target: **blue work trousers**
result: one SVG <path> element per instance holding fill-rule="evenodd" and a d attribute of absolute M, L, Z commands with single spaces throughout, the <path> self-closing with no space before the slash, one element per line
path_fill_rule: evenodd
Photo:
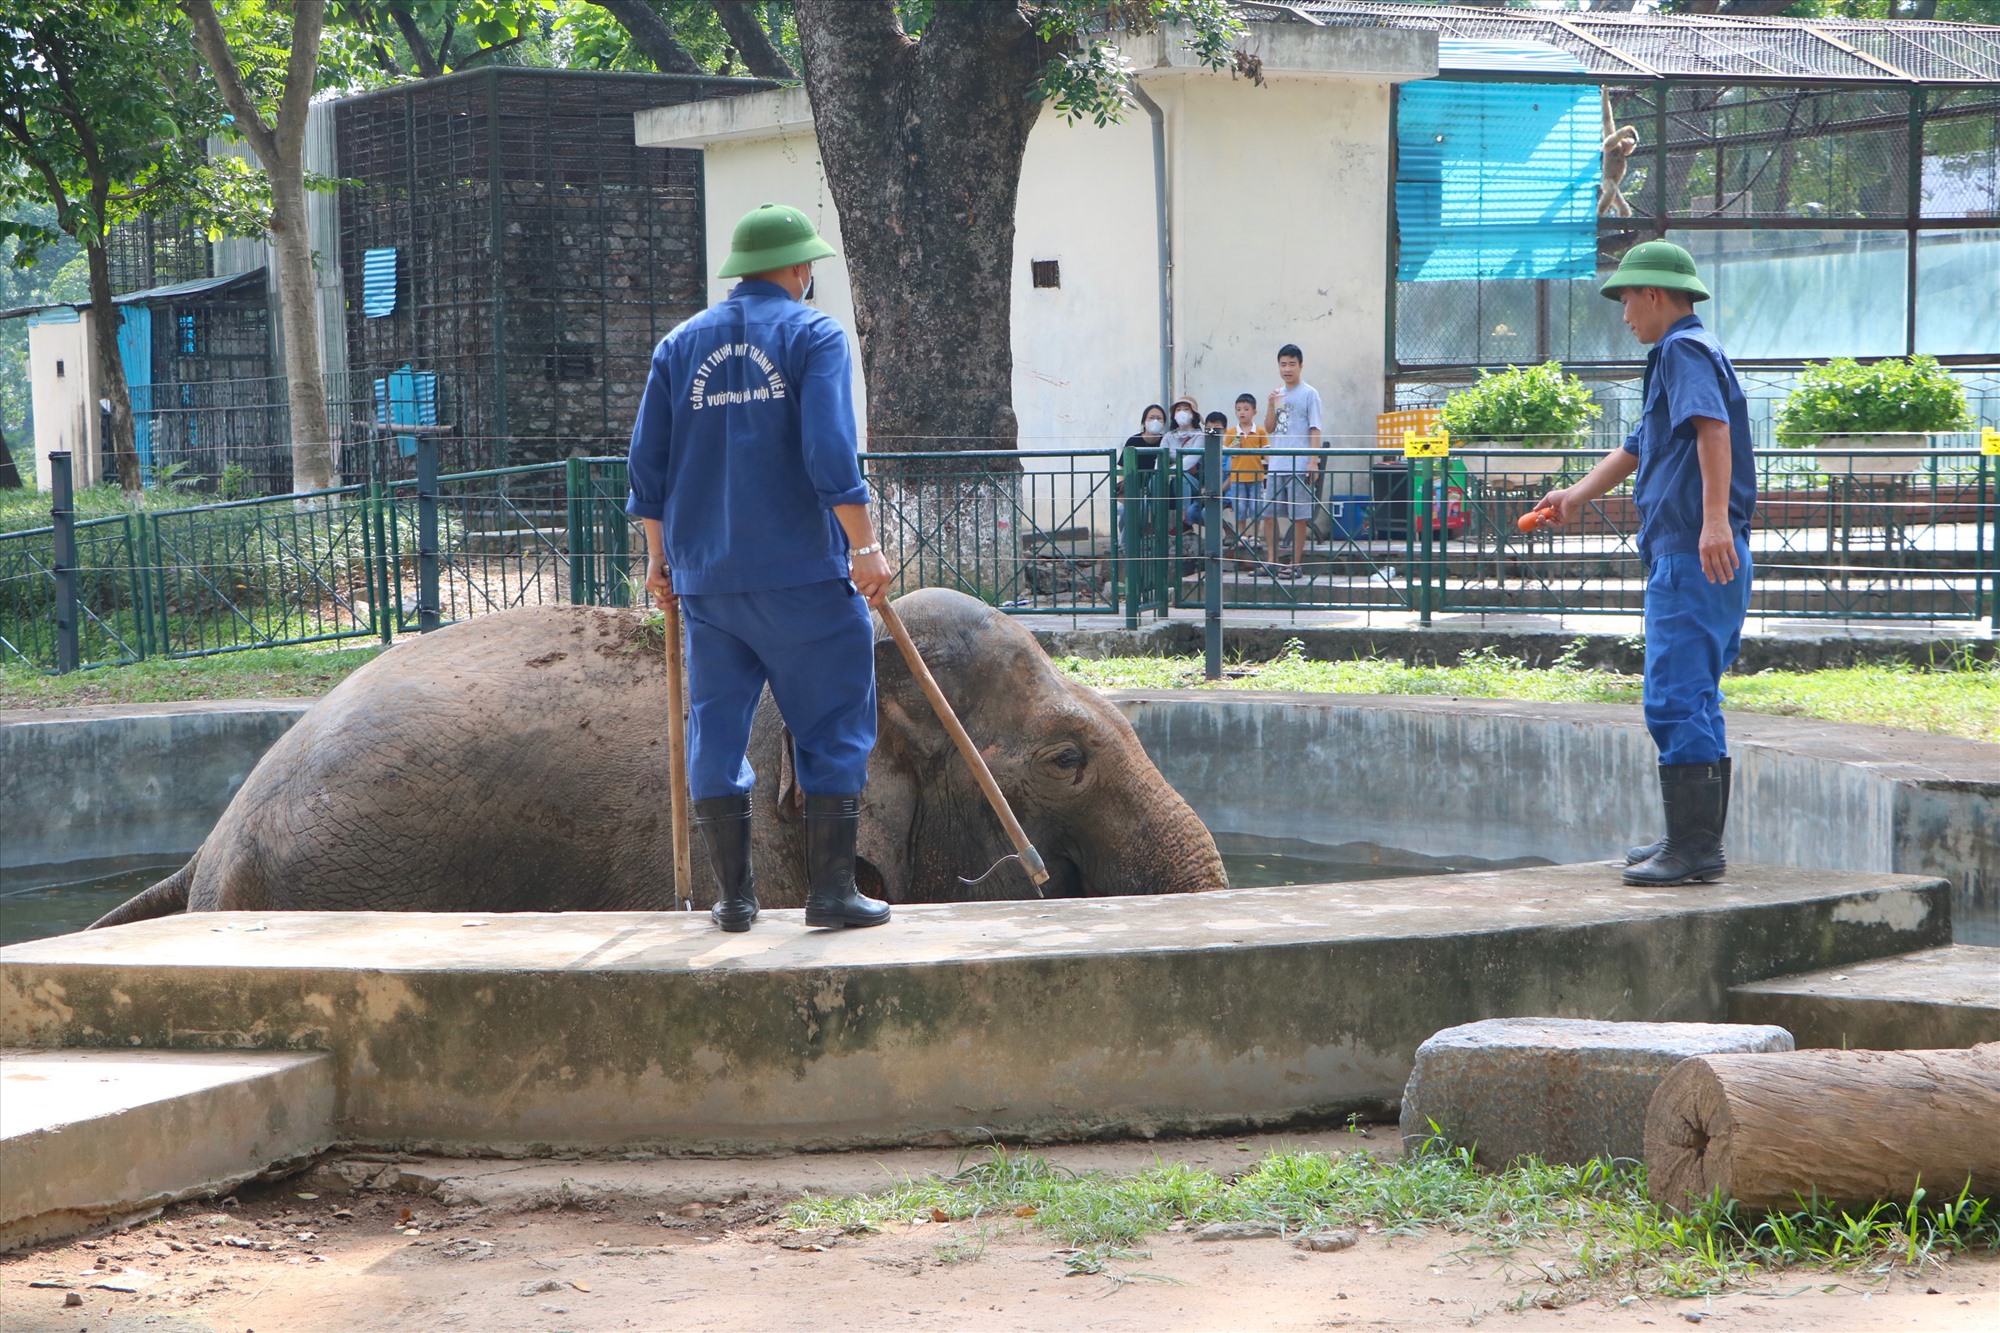
<path fill-rule="evenodd" d="M 1752 563 L 1747 543 L 1737 541 L 1738 570 L 1732 582 L 1710 583 L 1695 551 L 1658 556 L 1650 567 L 1645 598 L 1645 650 L 1643 706 L 1646 725 L 1660 752 L 1660 763 L 1670 765 L 1713 763 L 1728 755 L 1719 680 L 1739 654 L 1752 579 Z"/>
<path fill-rule="evenodd" d="M 692 800 L 704 800 L 749 793 L 756 777 L 746 755 L 756 708 L 766 683 L 792 736 L 799 786 L 806 795 L 848 795 L 863 791 L 877 727 L 873 625 L 864 600 L 845 579 L 749 593 L 686 595 L 680 598 L 688 633 L 689 775 Z"/>

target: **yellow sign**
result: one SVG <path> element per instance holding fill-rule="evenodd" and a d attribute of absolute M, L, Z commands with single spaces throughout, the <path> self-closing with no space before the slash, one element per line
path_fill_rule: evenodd
<path fill-rule="evenodd" d="M 1990 427 L 1981 429 L 1981 454 L 1991 456 L 2000 456 L 2000 430 Z"/>
<path fill-rule="evenodd" d="M 1429 457 L 1444 457 L 1449 455 L 1449 434 L 1443 428 L 1434 428 L 1429 434 L 1420 434 L 1414 430 L 1405 430 L 1403 437 L 1403 455 L 1408 458 Z"/>

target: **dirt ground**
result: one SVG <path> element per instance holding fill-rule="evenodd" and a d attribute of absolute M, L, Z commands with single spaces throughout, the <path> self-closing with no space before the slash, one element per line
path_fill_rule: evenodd
<path fill-rule="evenodd" d="M 1102 1273 L 1072 1276 L 1058 1241 L 1014 1219 L 903 1225 L 878 1234 L 798 1233 L 776 1224 L 774 1210 L 803 1191 L 855 1193 L 960 1163 L 957 1151 L 919 1150 L 733 1161 L 474 1161 L 353 1154 L 276 1185 L 247 1187 L 228 1200 L 178 1204 L 153 1221 L 0 1259 L 0 1324 L 10 1333 L 304 1333 L 322 1330 L 791 1330 L 954 1329 L 1175 1330 L 1436 1329 L 1481 1326 L 1529 1330 L 1668 1328 L 1690 1323 L 1774 1333 L 1832 1330 L 2000 1330 L 2000 1260 L 1959 1257 L 1922 1273 L 1820 1274 L 1793 1271 L 1711 1299 L 1536 1306 L 1550 1290 L 1530 1255 L 1505 1263 L 1455 1254 L 1463 1240 L 1438 1231 L 1417 1239 L 1365 1234 L 1355 1249 L 1307 1254 L 1278 1239 L 1203 1243 L 1184 1230 L 1156 1235 Z M 1135 1170 L 1165 1159 L 1227 1173 L 1278 1147 L 1354 1148 L 1353 1137 L 1337 1134 L 1101 1144 L 1047 1150 L 1045 1155 L 1073 1169 Z"/>

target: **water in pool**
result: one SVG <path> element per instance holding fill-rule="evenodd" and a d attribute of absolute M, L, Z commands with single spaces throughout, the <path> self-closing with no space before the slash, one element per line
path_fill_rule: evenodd
<path fill-rule="evenodd" d="M 140 857 L 0 871 L 0 946 L 79 930 L 176 869 L 185 861 L 183 857 Z M 1232 887 L 1245 888 L 1387 879 L 1546 862 L 1532 860 L 1498 863 L 1463 857 L 1434 858 L 1361 843 L 1329 848 L 1301 841 L 1223 834 L 1216 837 Z"/>
<path fill-rule="evenodd" d="M 0 946 L 79 930 L 181 866 L 187 858 L 150 856 L 110 859 L 0 870 Z"/>

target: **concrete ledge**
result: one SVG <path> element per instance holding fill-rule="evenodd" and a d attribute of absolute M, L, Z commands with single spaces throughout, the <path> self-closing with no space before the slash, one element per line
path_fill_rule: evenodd
<path fill-rule="evenodd" d="M 1402 696 L 1351 696 L 1242 691 L 1125 691 L 1112 693 L 1165 777 L 1213 830 L 1333 844 L 1368 841 L 1422 854 L 1502 861 L 1532 856 L 1564 863 L 1600 859 L 1655 833 L 1660 822 L 1656 752 L 1636 707 Z M 1732 713 L 1727 716 L 1737 776 L 1727 841 L 1731 858 L 1766 864 L 1945 876 L 1955 886 L 1954 921 L 1961 943 L 2000 945 L 2000 744 L 1814 720 Z"/>
<path fill-rule="evenodd" d="M 1778 1023 L 1793 1031 L 1802 1047 L 1881 1049 L 1927 1049 L 1965 1047 L 2000 1040 L 2000 949 L 1959 945 L 1733 987 L 1729 1009 L 1736 1022 Z"/>
<path fill-rule="evenodd" d="M 6 1190 L 0 1205 L 0 1252 L 148 1212 L 176 1200 L 231 1187 L 282 1161 L 318 1151 L 329 1145 L 334 1099 L 331 1058 L 324 1055 L 134 1051 L 10 1051 L 0 1052 L 0 1175 Z"/>
<path fill-rule="evenodd" d="M 1192 896 L 902 907 L 890 928 L 865 932 L 807 932 L 795 912 L 771 912 L 749 935 L 725 937 L 685 913 L 474 916 L 357 913 L 195 914 L 0 949 L 0 1044 L 332 1051 L 339 1133 L 362 1141 L 486 1150 L 649 1146 L 682 1153 L 1073 1137 L 1280 1124 L 1395 1108 L 1419 1043 L 1444 1027 L 1500 1015 L 1720 1022 L 1735 984 L 1944 944 L 1949 930 L 1947 886 L 1936 879 L 1739 867 L 1725 885 L 1651 892 L 1621 888 L 1610 865 L 1579 865 L 1352 885 L 1230 891 Z"/>
<path fill-rule="evenodd" d="M 238 700 L 225 703 L 167 704 L 37 711 L 0 710 L 0 811 L 7 811 L 6 837 L 0 839 L 0 869 L 91 859 L 184 854 L 198 847 L 260 757 L 308 709 L 311 701 Z"/>

